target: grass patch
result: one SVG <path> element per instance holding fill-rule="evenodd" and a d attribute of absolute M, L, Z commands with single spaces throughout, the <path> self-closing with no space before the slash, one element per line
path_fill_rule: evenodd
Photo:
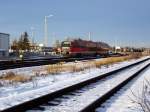
<path fill-rule="evenodd" d="M 26 76 L 19 74 L 17 74 L 13 72 L 7 72 L 1 76 L 0 79 L 3 80 L 8 80 L 14 82 L 23 82 L 21 83 L 26 82 L 31 80 L 31 77 Z"/>
<path fill-rule="evenodd" d="M 71 72 L 71 73 L 83 71 L 86 69 L 88 69 L 96 67 L 98 68 L 102 66 L 106 66 L 116 63 L 125 61 L 133 59 L 140 58 L 141 56 L 142 55 L 132 54 L 131 55 L 119 57 L 115 57 L 105 58 L 101 60 L 94 60 L 90 61 L 92 60 L 85 62 L 79 62 L 71 64 L 61 64 L 63 63 L 59 64 L 49 65 L 45 67 L 45 71 L 46 70 L 48 74 L 58 74 L 62 72 Z"/>

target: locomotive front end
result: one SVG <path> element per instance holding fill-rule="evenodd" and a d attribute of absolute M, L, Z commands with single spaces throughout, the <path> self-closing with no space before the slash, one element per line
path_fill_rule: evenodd
<path fill-rule="evenodd" d="M 64 56 L 69 56 L 70 55 L 71 43 L 70 41 L 63 41 L 61 45 L 61 54 Z"/>

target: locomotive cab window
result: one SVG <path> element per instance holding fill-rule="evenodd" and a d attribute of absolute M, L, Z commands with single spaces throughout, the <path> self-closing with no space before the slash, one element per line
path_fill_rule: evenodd
<path fill-rule="evenodd" d="M 70 45 L 71 47 L 70 42 L 62 42 L 62 47 L 70 47 Z"/>

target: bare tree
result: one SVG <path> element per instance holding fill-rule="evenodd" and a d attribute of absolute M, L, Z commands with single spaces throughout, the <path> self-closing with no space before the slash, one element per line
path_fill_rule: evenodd
<path fill-rule="evenodd" d="M 131 89 L 131 92 L 133 96 L 132 99 L 130 96 L 131 101 L 139 106 L 135 107 L 135 109 L 137 109 L 143 112 L 150 112 L 150 82 L 149 81 L 145 79 L 145 84 L 143 81 L 143 85 L 142 90 L 140 95 L 139 92 L 137 96 Z"/>

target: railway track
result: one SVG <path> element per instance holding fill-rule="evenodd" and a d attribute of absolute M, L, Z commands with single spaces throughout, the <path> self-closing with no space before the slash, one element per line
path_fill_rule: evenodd
<path fill-rule="evenodd" d="M 95 109 L 109 98 L 122 87 L 130 81 L 135 77 L 140 74 L 143 70 L 149 66 L 149 58 L 142 60 L 118 69 L 116 70 L 112 70 L 112 71 L 98 76 L 72 85 L 48 94 L 20 104 L 5 109 L 0 112 L 42 112 L 44 111 L 49 112 L 47 111 L 54 112 L 63 112 L 61 111 L 70 112 L 78 112 L 76 111 L 85 112 L 90 112 L 95 111 Z"/>
<path fill-rule="evenodd" d="M 90 59 L 96 59 L 96 57 L 91 57 L 77 58 L 72 58 L 62 57 L 60 58 L 52 58 L 38 59 L 19 60 L 15 60 L 9 61 L 11 60 L 7 61 L 0 61 L 0 70 L 11 69 L 25 67 L 37 66 L 41 65 L 54 64 L 61 62 L 71 62 L 76 60 L 78 61 Z"/>
<path fill-rule="evenodd" d="M 48 58 L 34 59 L 30 59 L 18 60 L 20 59 L 16 60 L 10 60 L 0 61 L 0 70 L 11 69 L 19 68 L 24 67 L 38 66 L 40 65 L 55 64 L 61 62 L 72 62 L 77 60 L 78 61 L 85 60 L 96 59 L 99 57 L 91 57 L 87 56 L 89 57 L 54 57 Z M 114 57 L 118 57 L 122 55 L 111 55 L 113 56 L 107 56 L 101 58 Z"/>

